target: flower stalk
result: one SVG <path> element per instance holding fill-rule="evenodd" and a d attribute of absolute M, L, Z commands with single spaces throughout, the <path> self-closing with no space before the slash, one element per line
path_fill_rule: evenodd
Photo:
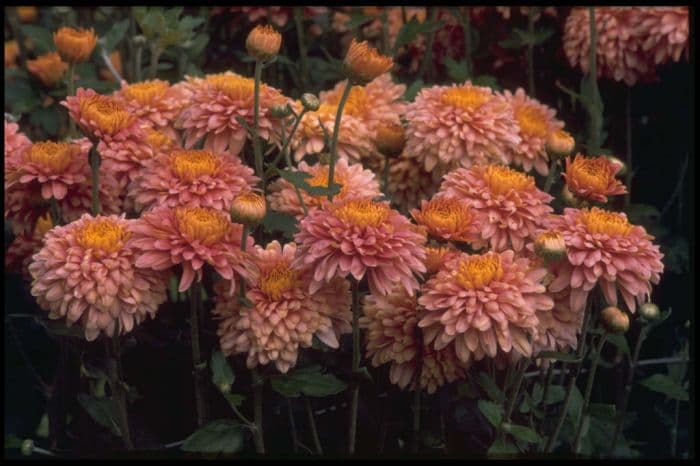
<path fill-rule="evenodd" d="M 320 441 L 317 430 L 315 420 L 310 402 L 307 396 L 303 396 L 303 397 L 311 431 L 317 455 L 322 455 L 323 453 L 322 447 Z"/>
<path fill-rule="evenodd" d="M 108 360 L 108 369 L 110 380 L 110 386 L 114 398 L 118 406 L 118 418 L 119 426 L 124 445 L 127 450 L 133 450 L 134 446 L 131 437 L 128 418 L 126 394 L 123 383 L 123 371 L 121 361 L 120 336 L 119 323 L 117 322 L 113 337 L 105 341 L 107 350 Z"/>
<path fill-rule="evenodd" d="M 254 401 L 254 415 L 255 431 L 254 440 L 256 452 L 264 455 L 265 451 L 262 418 L 263 413 L 262 408 L 263 387 L 264 381 L 260 376 L 257 367 L 251 369 L 253 383 Z"/>
<path fill-rule="evenodd" d="M 590 399 L 592 391 L 593 383 L 600 358 L 602 348 L 606 341 L 607 337 L 607 333 L 604 333 L 600 338 L 597 346 L 595 347 L 590 371 L 588 375 L 585 391 L 584 402 L 580 412 L 578 414 L 578 420 L 576 434 L 573 449 L 574 454 L 578 454 L 580 450 L 583 433 L 583 427 L 585 420 L 589 415 Z"/>
<path fill-rule="evenodd" d="M 339 136 L 341 119 L 343 110 L 350 93 L 352 83 L 350 79 L 348 79 L 343 93 L 339 102 L 334 125 L 333 135 L 331 140 L 330 155 L 328 182 L 328 190 L 329 188 L 328 197 L 329 201 L 332 201 L 333 195 L 331 188 L 333 183 L 335 166 L 337 155 L 337 143 Z"/>
<path fill-rule="evenodd" d="M 351 276 L 352 304 L 352 312 L 353 316 L 352 329 L 353 342 L 352 365 L 353 378 L 352 389 L 352 400 L 351 404 L 348 434 L 348 453 L 352 455 L 355 451 L 357 420 L 359 397 L 359 386 L 357 378 L 359 374 L 361 353 L 360 355 L 360 340 L 359 317 L 360 312 L 359 305 L 359 281 Z"/>
<path fill-rule="evenodd" d="M 196 282 L 192 284 L 190 299 L 191 333 L 191 342 L 194 373 L 194 386 L 197 423 L 198 427 L 203 426 L 206 418 L 206 408 L 203 390 L 202 372 L 206 365 L 202 360 L 200 347 L 199 330 L 199 308 L 201 305 L 201 282 Z"/>
<path fill-rule="evenodd" d="M 90 151 L 89 159 L 90 158 L 92 190 L 92 215 L 96 216 L 100 214 L 101 210 L 99 195 L 99 168 L 101 161 L 99 153 L 95 145 L 94 144 Z M 73 122 L 72 118 L 70 122 Z"/>
<path fill-rule="evenodd" d="M 256 59 L 255 63 L 254 80 L 254 111 L 253 134 L 253 143 L 255 162 L 255 167 L 256 175 L 262 179 L 264 189 L 265 182 L 263 171 L 263 161 L 259 138 L 258 136 L 259 124 L 259 117 L 260 109 L 259 105 L 260 99 L 260 88 L 263 63 L 261 59 Z"/>

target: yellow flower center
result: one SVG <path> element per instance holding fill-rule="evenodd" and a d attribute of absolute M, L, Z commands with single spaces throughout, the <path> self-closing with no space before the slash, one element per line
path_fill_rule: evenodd
<path fill-rule="evenodd" d="M 151 80 L 130 85 L 121 91 L 127 99 L 135 101 L 141 104 L 148 104 L 162 97 L 169 90 L 169 85 L 167 82 L 159 80 Z"/>
<path fill-rule="evenodd" d="M 435 273 L 439 270 L 444 261 L 445 256 L 448 252 L 455 251 L 449 248 L 440 246 L 441 247 L 425 247 L 426 255 L 425 264 L 429 274 Z"/>
<path fill-rule="evenodd" d="M 34 232 L 35 236 L 39 237 L 43 237 L 47 232 L 53 228 L 53 223 L 49 213 L 48 212 L 43 216 L 38 218 L 35 225 Z"/>
<path fill-rule="evenodd" d="M 180 231 L 184 233 L 192 240 L 199 240 L 205 245 L 210 245 L 215 243 L 221 241 L 229 230 L 231 224 L 227 214 L 223 212 L 208 208 L 192 207 L 176 207 L 175 213 Z"/>
<path fill-rule="evenodd" d="M 29 152 L 28 157 L 31 162 L 35 163 L 48 168 L 53 172 L 58 173 L 62 172 L 70 165 L 73 158 L 73 149 L 71 143 L 46 141 L 33 144 Z"/>
<path fill-rule="evenodd" d="M 590 233 L 596 233 L 612 235 L 627 235 L 632 228 L 625 216 L 619 213 L 608 211 L 594 207 L 590 209 L 582 211 L 579 217 L 579 221 L 582 222 Z"/>
<path fill-rule="evenodd" d="M 262 272 L 259 281 L 259 287 L 271 300 L 279 300 L 283 293 L 292 289 L 299 285 L 299 274 L 296 270 L 292 269 L 288 263 L 284 262 L 280 262 L 273 267 Z"/>
<path fill-rule="evenodd" d="M 502 194 L 512 190 L 519 191 L 529 189 L 534 186 L 534 178 L 523 173 L 504 166 L 496 165 L 491 165 L 486 168 L 483 176 L 492 192 L 496 194 Z"/>
<path fill-rule="evenodd" d="M 200 150 L 181 150 L 173 153 L 170 158 L 170 165 L 175 174 L 182 180 L 190 182 L 202 176 L 215 174 L 219 167 L 219 160 L 214 154 L 208 151 Z"/>
<path fill-rule="evenodd" d="M 333 105 L 324 103 L 320 105 L 318 110 L 312 112 L 308 112 L 303 116 L 299 131 L 306 139 L 323 135 L 321 128 L 319 128 L 319 121 L 325 125 L 330 122 L 334 122 L 337 111 L 337 105 Z"/>
<path fill-rule="evenodd" d="M 547 137 L 547 121 L 546 114 L 539 108 L 532 105 L 525 104 L 514 107 L 514 115 L 519 124 L 521 133 L 529 136 L 543 138 Z"/>
<path fill-rule="evenodd" d="M 109 134 L 114 134 L 128 126 L 132 120 L 131 115 L 118 103 L 112 98 L 100 95 L 96 95 L 80 100 L 80 110 L 82 117 L 96 125 L 100 130 Z"/>
<path fill-rule="evenodd" d="M 420 222 L 430 228 L 435 228 L 441 230 L 446 230 L 452 232 L 460 231 L 470 222 L 472 217 L 467 207 L 460 202 L 452 199 L 439 198 L 430 201 L 420 215 Z"/>
<path fill-rule="evenodd" d="M 207 77 L 207 82 L 211 84 L 214 88 L 222 92 L 232 99 L 235 100 L 243 100 L 251 98 L 252 99 L 254 95 L 254 80 L 234 74 L 215 74 Z"/>
<path fill-rule="evenodd" d="M 328 180 L 329 168 L 326 166 L 321 166 L 318 170 L 314 176 L 306 179 L 307 184 L 313 187 L 328 187 Z M 334 184 L 338 184 L 341 185 L 341 189 L 339 193 L 334 197 L 337 199 L 342 199 L 347 193 L 347 188 L 345 185 L 345 178 L 336 172 L 334 174 Z M 326 197 L 324 196 L 314 196 L 317 197 Z"/>
<path fill-rule="evenodd" d="M 608 186 L 610 179 L 609 162 L 603 157 L 597 158 L 579 158 L 572 163 L 571 172 L 577 183 L 585 187 L 593 190 L 597 192 L 605 192 Z"/>
<path fill-rule="evenodd" d="M 499 254 L 489 253 L 489 254 L 478 256 L 471 256 L 461 261 L 457 270 L 456 275 L 458 282 L 467 288 L 480 288 L 488 284 L 492 281 L 501 278 L 503 271 Z"/>
<path fill-rule="evenodd" d="M 148 128 L 146 136 L 146 141 L 152 148 L 157 149 L 162 149 L 167 148 L 173 145 L 173 141 L 171 137 L 164 133 L 159 131 Z"/>
<path fill-rule="evenodd" d="M 353 200 L 335 207 L 335 213 L 337 217 L 348 223 L 359 226 L 369 226 L 378 227 L 386 220 L 390 212 L 390 208 L 384 204 L 376 203 L 368 199 L 362 199 L 360 200 Z"/>
<path fill-rule="evenodd" d="M 456 107 L 458 107 L 466 111 L 471 110 L 475 110 L 491 99 L 492 95 L 486 90 L 468 86 L 449 89 L 444 92 L 441 97 L 442 103 Z"/>
<path fill-rule="evenodd" d="M 353 86 L 350 90 L 350 92 L 345 104 L 343 114 L 347 114 L 352 116 L 359 117 L 366 113 L 371 106 L 371 102 L 369 102 L 365 88 L 360 86 Z M 328 97 L 326 103 L 335 106 L 339 105 L 340 97 L 344 89 L 342 89 Z"/>
<path fill-rule="evenodd" d="M 130 235 L 130 234 L 123 225 L 110 218 L 96 218 L 88 221 L 77 233 L 77 240 L 80 245 L 85 248 L 98 250 L 109 253 L 114 252 L 121 248 Z"/>

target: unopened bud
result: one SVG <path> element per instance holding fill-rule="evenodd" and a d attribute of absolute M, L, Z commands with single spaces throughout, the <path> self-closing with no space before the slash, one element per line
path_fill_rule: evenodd
<path fill-rule="evenodd" d="M 605 157 L 613 164 L 619 167 L 619 169 L 616 173 L 617 176 L 621 176 L 626 174 L 627 168 L 626 164 L 621 160 L 615 156 L 609 155 L 606 154 Z"/>
<path fill-rule="evenodd" d="M 642 304 L 639 308 L 639 314 L 641 319 L 646 322 L 651 322 L 657 320 L 660 316 L 660 312 L 659 308 L 656 304 L 649 302 Z"/>
<path fill-rule="evenodd" d="M 320 105 L 319 99 L 313 94 L 309 93 L 304 93 L 300 99 L 303 106 L 305 110 L 310 111 L 315 111 L 319 109 Z"/>
<path fill-rule="evenodd" d="M 551 262 L 558 261 L 566 255 L 567 248 L 562 234 L 555 231 L 548 231 L 540 234 L 536 239 L 534 243 L 535 252 L 547 262 Z"/>
<path fill-rule="evenodd" d="M 561 192 L 562 199 L 566 205 L 575 207 L 578 206 L 578 201 L 575 196 L 571 192 L 566 185 L 564 185 Z"/>
<path fill-rule="evenodd" d="M 275 57 L 280 50 L 282 38 L 281 34 L 275 30 L 272 26 L 266 25 L 258 25 L 249 33 L 245 43 L 248 54 L 253 57 L 259 60 L 269 60 Z"/>
<path fill-rule="evenodd" d="M 21 451 L 22 455 L 27 456 L 33 455 L 32 454 L 34 450 L 34 443 L 32 439 L 26 439 L 22 442 L 21 447 Z"/>
<path fill-rule="evenodd" d="M 140 34 L 133 37 L 133 41 L 134 45 L 138 46 L 142 46 L 146 44 L 147 43 L 147 39 L 144 35 L 140 35 Z"/>
<path fill-rule="evenodd" d="M 343 63 L 343 71 L 352 83 L 363 85 L 368 83 L 384 73 L 388 72 L 393 67 L 393 61 L 391 57 L 385 56 L 379 53 L 376 49 L 369 46 L 367 41 L 358 42 L 353 38 L 350 46 Z"/>
<path fill-rule="evenodd" d="M 380 125 L 378 128 L 375 139 L 375 145 L 380 152 L 390 157 L 398 156 L 403 151 L 405 144 L 405 130 L 401 124 L 393 123 Z"/>
<path fill-rule="evenodd" d="M 266 202 L 264 197 L 251 191 L 238 195 L 234 200 L 231 209 L 231 217 L 233 222 L 248 225 L 255 225 L 262 221 L 266 213 Z"/>
<path fill-rule="evenodd" d="M 219 390 L 223 393 L 229 393 L 229 392 L 231 388 L 231 384 L 223 383 L 222 383 L 218 385 Z"/>
<path fill-rule="evenodd" d="M 545 148 L 548 154 L 553 158 L 564 157 L 571 154 L 575 147 L 575 141 L 569 133 L 563 130 L 557 130 L 551 132 L 547 135 Z"/>
<path fill-rule="evenodd" d="M 613 306 L 609 306 L 602 310 L 600 315 L 600 319 L 603 326 L 609 333 L 622 334 L 628 330 L 629 326 L 629 318 L 627 314 L 618 308 Z"/>
<path fill-rule="evenodd" d="M 291 114 L 292 108 L 287 104 L 283 105 L 274 105 L 271 109 L 271 117 L 278 119 L 282 119 L 287 117 Z"/>

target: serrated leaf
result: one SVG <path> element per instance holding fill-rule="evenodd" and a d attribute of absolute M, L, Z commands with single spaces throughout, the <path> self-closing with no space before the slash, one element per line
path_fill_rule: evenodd
<path fill-rule="evenodd" d="M 626 355 L 630 355 L 630 349 L 624 334 L 608 334 L 607 341 L 616 347 Z"/>
<path fill-rule="evenodd" d="M 47 53 L 56 50 L 51 31 L 43 27 L 32 24 L 25 24 L 20 26 L 20 28 L 23 34 L 32 41 L 35 46 L 36 55 Z"/>
<path fill-rule="evenodd" d="M 548 351 L 542 351 L 535 356 L 535 359 L 551 359 L 560 361 L 571 362 L 578 362 L 583 360 L 573 353 L 568 353 Z"/>
<path fill-rule="evenodd" d="M 211 422 L 201 428 L 189 436 L 185 441 L 181 447 L 182 450 L 191 452 L 214 453 L 235 453 L 241 450 L 243 446 L 243 427 L 239 422 L 227 419 L 219 419 Z"/>
<path fill-rule="evenodd" d="M 320 365 L 315 365 L 297 369 L 287 374 L 274 376 L 270 378 L 272 389 L 286 397 L 297 397 L 303 394 L 307 396 L 318 397 L 322 397 L 336 394 L 345 390 L 347 386 L 345 383 L 330 373 L 322 373 Z"/>
<path fill-rule="evenodd" d="M 439 29 L 444 24 L 440 21 L 438 22 L 426 21 L 420 23 L 414 15 L 409 21 L 402 26 L 397 35 L 394 47 L 394 54 L 403 46 L 412 42 L 417 38 L 419 34 L 428 34 Z"/>
<path fill-rule="evenodd" d="M 77 399 L 80 404 L 92 418 L 98 424 L 111 430 L 114 435 L 121 437 L 121 432 L 117 422 L 118 416 L 118 408 L 116 402 L 110 398 L 97 398 L 83 393 L 79 393 Z"/>
<path fill-rule="evenodd" d="M 484 372 L 480 372 L 476 380 L 478 384 L 491 399 L 492 400 L 498 403 L 503 403 L 505 399 L 505 394 L 501 390 L 489 376 L 489 375 Z"/>
<path fill-rule="evenodd" d="M 444 62 L 448 75 L 453 81 L 458 82 L 462 82 L 466 81 L 469 77 L 468 69 L 467 68 L 467 64 L 465 60 L 458 62 L 449 57 L 445 57 Z"/>
<path fill-rule="evenodd" d="M 128 30 L 130 21 L 128 18 L 113 24 L 109 31 L 103 36 L 102 40 L 103 46 L 108 53 L 113 51 L 119 44 L 122 41 Z"/>
<path fill-rule="evenodd" d="M 268 233 L 282 232 L 287 238 L 292 239 L 295 233 L 298 231 L 296 218 L 291 215 L 272 211 L 268 211 L 265 216 L 262 223 L 264 230 Z"/>
<path fill-rule="evenodd" d="M 485 400 L 478 400 L 478 406 L 480 411 L 495 428 L 499 428 L 502 421 L 502 417 L 501 406 L 495 403 Z"/>
<path fill-rule="evenodd" d="M 233 372 L 225 357 L 221 351 L 215 351 L 211 357 L 212 382 L 218 387 L 228 386 L 229 387 L 235 382 L 235 377 Z"/>
<path fill-rule="evenodd" d="M 540 437 L 534 430 L 530 428 L 525 426 L 512 424 L 508 423 L 504 423 L 502 426 L 503 430 L 511 434 L 517 439 L 530 443 L 536 443 L 540 441 Z"/>
<path fill-rule="evenodd" d="M 597 403 L 590 403 L 589 409 L 590 415 L 602 419 L 609 419 L 616 420 L 616 409 L 615 405 L 611 404 Z"/>
<path fill-rule="evenodd" d="M 669 398 L 682 401 L 688 401 L 689 399 L 688 391 L 668 376 L 661 374 L 655 374 L 650 377 L 639 382 L 639 384 L 653 391 L 661 393 Z"/>
<path fill-rule="evenodd" d="M 487 456 L 495 456 L 499 457 L 502 456 L 511 457 L 520 453 L 517 447 L 513 442 L 508 439 L 497 439 L 489 448 L 487 452 Z"/>

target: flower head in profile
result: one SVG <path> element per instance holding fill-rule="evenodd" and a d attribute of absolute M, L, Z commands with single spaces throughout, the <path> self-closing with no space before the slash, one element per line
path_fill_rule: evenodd
<path fill-rule="evenodd" d="M 416 276 L 426 271 L 424 263 L 425 255 L 425 236 L 417 232 L 408 219 L 391 209 L 387 202 L 375 202 L 367 198 L 347 200 L 325 205 L 311 213 L 301 221 L 295 239 L 300 245 L 300 253 L 295 262 L 300 266 L 307 266 L 313 270 L 312 293 L 335 277 L 346 277 L 349 273 L 358 281 L 367 276 L 371 293 L 387 295 L 394 283 L 400 283 L 410 295 L 419 287 Z"/>
<path fill-rule="evenodd" d="M 566 160 L 566 170 L 563 174 L 567 186 L 570 191 L 579 198 L 602 202 L 607 202 L 607 196 L 624 194 L 627 192 L 625 186 L 615 177 L 622 167 L 612 162 L 605 156 L 593 157 L 590 158 L 577 154 L 572 161 L 568 156 Z"/>
<path fill-rule="evenodd" d="M 53 33 L 53 40 L 62 58 L 69 63 L 81 63 L 87 61 L 92 53 L 97 43 L 97 37 L 93 29 L 76 29 L 69 27 L 62 27 Z"/>
<path fill-rule="evenodd" d="M 23 231 L 18 233 L 7 249 L 5 255 L 5 267 L 9 271 L 21 272 L 23 279 L 31 282 L 31 277 L 28 269 L 32 256 L 42 247 L 43 237 L 54 226 L 48 212 L 42 217 L 38 218 L 34 226 L 33 231 L 27 232 Z"/>
<path fill-rule="evenodd" d="M 169 269 L 177 265 L 182 265 L 182 275 L 179 282 L 179 292 L 188 290 L 194 280 L 201 281 L 203 266 L 208 264 L 225 279 L 231 281 L 230 294 L 234 294 L 237 280 L 236 275 L 247 277 L 250 265 L 249 256 L 241 250 L 242 225 L 231 223 L 228 212 L 202 207 L 176 207 L 158 206 L 144 213 L 132 226 L 134 247 L 140 251 L 135 266 L 159 271 Z M 254 241 L 248 236 L 247 247 L 253 248 Z"/>
<path fill-rule="evenodd" d="M 448 170 L 459 166 L 466 167 L 494 162 L 505 162 L 509 153 L 521 142 L 519 135 L 517 122 L 505 99 L 488 87 L 475 86 L 468 81 L 462 85 L 442 86 L 435 86 L 421 90 L 414 102 L 408 105 L 406 118 L 409 122 L 406 133 L 407 155 L 415 158 L 424 163 L 426 171 L 432 171 L 436 166 Z"/>
<path fill-rule="evenodd" d="M 389 160 L 389 173 L 387 190 L 393 201 L 402 211 L 408 211 L 413 208 L 419 207 L 421 201 L 429 199 L 438 191 L 444 172 L 437 168 L 426 170 L 424 164 L 416 158 L 408 157 L 405 148 L 400 156 Z"/>
<path fill-rule="evenodd" d="M 275 57 L 279 51 L 281 46 L 282 38 L 281 34 L 269 25 L 258 25 L 250 31 L 246 39 L 246 49 L 251 56 L 259 60 L 269 60 Z"/>
<path fill-rule="evenodd" d="M 381 54 L 374 48 L 370 46 L 367 41 L 357 42 L 353 37 L 348 51 L 343 62 L 343 72 L 352 82 L 362 85 L 367 84 L 381 75 L 389 71 L 393 67 L 393 62 L 392 58 Z"/>
<path fill-rule="evenodd" d="M 226 153 L 220 154 L 205 150 L 187 150 L 177 149 L 157 155 L 146 164 L 128 190 L 128 197 L 133 199 L 137 210 L 159 205 L 173 206 L 205 207 L 228 212 L 236 196 L 251 190 L 258 180 L 253 174 L 253 170 L 242 163 L 238 157 Z"/>
<path fill-rule="evenodd" d="M 251 307 L 240 306 L 237 299 L 226 295 L 224 286 L 217 287 L 217 304 L 214 313 L 221 319 L 218 331 L 222 352 L 226 355 L 247 353 L 247 364 L 250 368 L 273 362 L 279 371 L 285 373 L 296 364 L 300 347 L 311 347 L 314 334 L 329 347 L 338 348 L 340 333 L 348 333 L 351 329 L 349 322 L 351 317 L 348 281 L 336 278 L 333 283 L 323 287 L 314 296 L 308 292 L 309 271 L 302 271 L 292 265 L 296 254 L 297 245 L 291 242 L 283 247 L 275 240 L 264 249 L 257 245 L 253 251 L 253 267 L 248 281 L 246 297 L 252 303 Z"/>
<path fill-rule="evenodd" d="M 253 191 L 245 191 L 235 197 L 230 210 L 232 221 L 250 226 L 255 225 L 263 221 L 267 211 L 266 200 L 264 196 Z"/>
<path fill-rule="evenodd" d="M 114 216 L 91 216 L 85 213 L 81 218 L 67 225 L 55 227 L 46 233 L 43 247 L 33 257 L 29 270 L 33 278 L 31 292 L 35 296 L 40 307 L 48 312 L 51 319 L 65 318 L 69 326 L 79 321 L 84 330 L 86 339 L 92 342 L 101 332 L 111 337 L 116 329 L 122 334 L 130 331 L 148 316 L 154 317 L 159 305 L 166 300 L 166 282 L 164 274 L 144 269 L 135 264 L 139 253 L 130 243 L 132 220 Z"/>
<path fill-rule="evenodd" d="M 362 164 L 350 164 L 346 159 L 338 159 L 335 167 L 333 183 L 341 185 L 340 192 L 333 197 L 337 201 L 353 198 L 373 198 L 382 195 L 374 173 L 363 168 Z M 305 215 L 293 185 L 282 177 L 270 185 L 268 197 L 272 210 L 293 215 L 300 219 Z M 298 164 L 298 171 L 312 175 L 305 180 L 307 184 L 313 187 L 328 187 L 329 166 L 318 163 L 310 165 L 303 161 Z M 326 195 L 312 195 L 303 190 L 299 190 L 305 205 L 310 212 L 328 202 Z"/>
<path fill-rule="evenodd" d="M 527 239 L 531 239 L 544 217 L 553 210 L 548 204 L 553 197 L 542 191 L 538 190 L 532 177 L 521 172 L 499 165 L 476 166 L 470 169 L 460 168 L 449 173 L 445 177 L 438 196 L 452 197 L 466 202 L 484 221 L 481 230 L 481 236 L 495 251 L 502 251 L 511 247 L 516 251 L 520 251 Z"/>
<path fill-rule="evenodd" d="M 395 157 L 400 155 L 403 151 L 405 147 L 405 128 L 400 123 L 383 123 L 378 126 L 376 132 L 374 140 L 375 145 L 378 151 L 388 157 Z"/>
<path fill-rule="evenodd" d="M 43 84 L 48 87 L 51 87 L 57 84 L 61 79 L 63 75 L 68 68 L 68 64 L 62 61 L 60 55 L 56 52 L 51 52 L 38 56 L 36 59 L 27 61 L 27 67 L 28 71 L 40 79 Z"/>
<path fill-rule="evenodd" d="M 139 118 L 150 126 L 156 129 L 165 129 L 174 123 L 186 101 L 184 93 L 180 89 L 170 85 L 167 81 L 155 79 L 129 84 L 123 80 L 121 84 L 121 88 L 113 95 L 125 108 L 129 113 Z"/>
<path fill-rule="evenodd" d="M 426 256 L 425 263 L 428 275 L 432 275 L 436 273 L 448 262 L 460 254 L 460 251 L 454 247 L 450 242 L 445 245 L 435 246 L 428 246 L 425 248 L 426 252 Z"/>
<path fill-rule="evenodd" d="M 649 235 L 643 227 L 630 224 L 625 214 L 594 208 L 582 210 L 567 208 L 562 216 L 552 216 L 547 221 L 547 227 L 561 232 L 566 243 L 568 263 L 548 288 L 555 293 L 567 288 L 571 288 L 570 305 L 572 312 L 579 312 L 584 309 L 587 296 L 598 283 L 608 304 L 617 306 L 619 292 L 630 312 L 635 313 L 636 303 L 641 304 L 648 301 L 652 285 L 658 283 L 664 268 L 659 247 L 652 243 L 653 237 Z"/>
<path fill-rule="evenodd" d="M 481 221 L 465 202 L 452 198 L 443 197 L 433 199 L 429 201 L 421 201 L 421 209 L 412 209 L 411 214 L 418 224 L 425 227 L 430 235 L 436 238 L 448 241 L 468 242 L 479 241 L 480 235 Z"/>
<path fill-rule="evenodd" d="M 418 324 L 423 329 L 425 341 L 432 344 L 437 351 L 453 342 L 458 359 L 465 363 L 486 357 L 495 358 L 497 354 L 514 352 L 526 357 L 532 354 L 532 340 L 537 337 L 537 311 L 552 309 L 553 300 L 545 294 L 545 288 L 541 283 L 547 269 L 533 267 L 528 258 L 516 257 L 512 249 L 501 253 L 489 252 L 482 255 L 470 255 L 463 253 L 444 266 L 434 277 L 426 282 L 418 302 L 427 311 Z"/>

